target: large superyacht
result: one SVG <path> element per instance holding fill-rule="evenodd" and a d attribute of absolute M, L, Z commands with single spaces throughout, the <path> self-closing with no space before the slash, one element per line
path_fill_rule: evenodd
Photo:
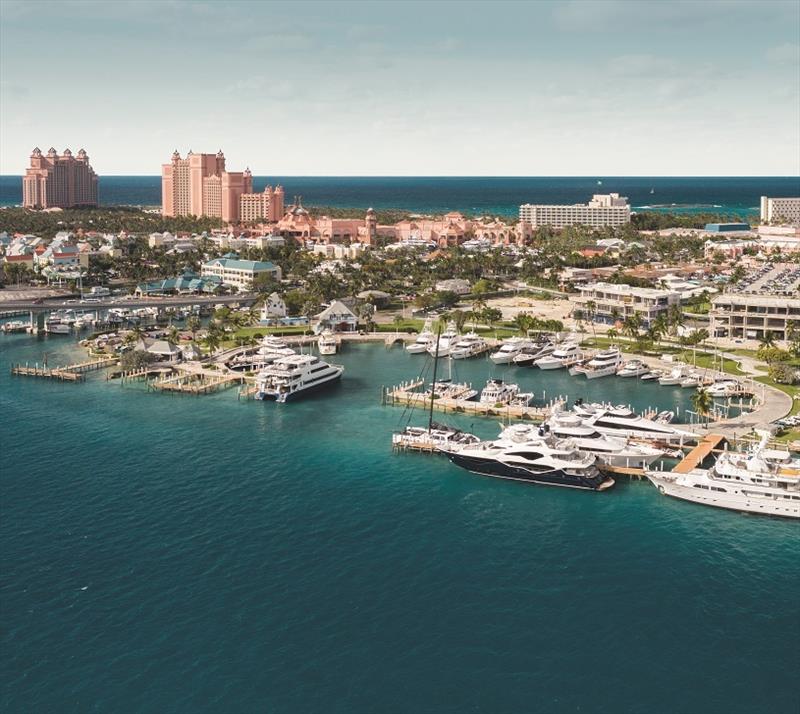
<path fill-rule="evenodd" d="M 256 399 L 273 399 L 280 403 L 295 399 L 312 391 L 330 386 L 341 377 L 345 367 L 327 363 L 312 355 L 294 354 L 277 360 L 258 373 L 256 380 Z"/>
<path fill-rule="evenodd" d="M 767 449 L 766 444 L 769 434 L 764 434 L 759 444 L 748 453 L 723 452 L 710 469 L 695 468 L 685 473 L 661 471 L 646 471 L 646 476 L 662 494 L 697 503 L 737 511 L 800 519 L 800 464 L 786 452 Z"/>

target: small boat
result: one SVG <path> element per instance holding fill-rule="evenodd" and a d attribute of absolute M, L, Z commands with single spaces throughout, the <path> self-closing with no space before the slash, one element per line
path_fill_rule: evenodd
<path fill-rule="evenodd" d="M 659 371 L 650 371 L 652 372 L 647 372 L 643 374 L 638 378 L 643 381 L 655 381 L 660 379 L 664 375 Z"/>
<path fill-rule="evenodd" d="M 592 379 L 614 375 L 622 362 L 622 356 L 617 346 L 609 349 L 601 351 L 584 364 L 579 366 L 576 373 L 585 375 L 588 379 Z"/>
<path fill-rule="evenodd" d="M 452 348 L 459 337 L 458 331 L 454 322 L 449 321 L 444 331 L 439 334 L 438 339 L 435 336 L 431 343 L 427 349 L 428 353 L 439 358 L 448 357 Z"/>
<path fill-rule="evenodd" d="M 330 330 L 325 330 L 319 335 L 318 342 L 318 348 L 320 355 L 326 356 L 331 355 L 336 355 L 338 347 L 338 342 L 333 334 Z"/>
<path fill-rule="evenodd" d="M 706 391 L 710 396 L 722 398 L 731 396 L 742 393 L 742 388 L 738 381 L 734 380 L 719 380 L 710 385 L 706 389 Z"/>
<path fill-rule="evenodd" d="M 648 366 L 640 360 L 636 359 L 627 362 L 620 367 L 617 372 L 617 376 L 625 378 L 632 377 L 640 377 L 650 371 Z"/>
<path fill-rule="evenodd" d="M 461 336 L 453 345 L 450 351 L 450 356 L 453 359 L 463 359 L 473 357 L 482 353 L 486 348 L 486 340 L 472 331 Z"/>
<path fill-rule="evenodd" d="M 490 356 L 490 360 L 496 364 L 506 364 L 512 362 L 516 356 L 520 354 L 526 347 L 530 347 L 534 344 L 530 340 L 519 337 L 512 337 L 505 340 L 497 351 L 493 352 Z"/>
<path fill-rule="evenodd" d="M 28 326 L 26 323 L 20 320 L 15 320 L 3 323 L 2 327 L 3 331 L 7 333 L 22 332 L 26 331 Z"/>
<path fill-rule="evenodd" d="M 431 328 L 432 324 L 431 320 L 427 319 L 421 331 L 414 342 L 408 344 L 405 348 L 408 353 L 413 354 L 418 354 L 427 352 L 429 347 L 434 343 L 436 338 Z"/>
<path fill-rule="evenodd" d="M 537 368 L 544 370 L 550 370 L 563 368 L 575 364 L 581 359 L 582 355 L 581 349 L 577 343 L 567 343 L 555 348 L 551 354 L 538 358 L 534 363 Z"/>
<path fill-rule="evenodd" d="M 680 386 L 683 388 L 694 388 L 699 386 L 701 382 L 702 376 L 695 373 L 691 373 L 686 376 L 680 381 Z"/>
<path fill-rule="evenodd" d="M 683 380 L 690 374 L 686 365 L 679 365 L 672 369 L 669 373 L 660 377 L 658 381 L 661 386 L 679 386 Z"/>
<path fill-rule="evenodd" d="M 480 394 L 479 403 L 486 405 L 502 405 L 527 406 L 533 399 L 533 393 L 521 393 L 518 384 L 508 383 L 501 380 L 490 379 Z"/>
<path fill-rule="evenodd" d="M 437 451 L 449 452 L 456 448 L 477 443 L 481 440 L 476 436 L 467 432 L 434 422 L 431 422 L 430 428 L 408 426 L 401 432 L 392 435 L 392 444 L 396 447 L 421 447 Z"/>
<path fill-rule="evenodd" d="M 514 366 L 532 366 L 540 359 L 553 353 L 557 347 L 548 337 L 535 342 L 531 342 L 520 351 L 513 359 Z"/>

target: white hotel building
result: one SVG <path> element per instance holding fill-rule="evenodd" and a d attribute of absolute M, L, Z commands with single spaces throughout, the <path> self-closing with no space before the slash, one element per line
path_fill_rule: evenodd
<path fill-rule="evenodd" d="M 572 225 L 582 225 L 592 228 L 614 227 L 629 223 L 631 214 L 630 207 L 627 197 L 622 197 L 615 193 L 608 194 L 595 194 L 587 204 L 561 205 L 548 205 L 526 204 L 521 205 L 519 211 L 519 219 L 532 229 L 546 225 L 556 229 Z"/>
<path fill-rule="evenodd" d="M 782 223 L 791 224 L 796 226 L 800 225 L 800 197 L 773 198 L 765 196 L 761 196 L 760 207 L 760 217 L 762 223 L 773 223 L 778 224 Z"/>
<path fill-rule="evenodd" d="M 666 315 L 670 306 L 680 304 L 680 293 L 675 291 L 635 287 L 625 284 L 615 284 L 599 282 L 578 287 L 581 294 L 570 299 L 574 303 L 573 316 L 578 313 L 586 320 L 608 324 L 612 324 L 637 314 L 645 327 L 649 327 L 659 315 Z"/>

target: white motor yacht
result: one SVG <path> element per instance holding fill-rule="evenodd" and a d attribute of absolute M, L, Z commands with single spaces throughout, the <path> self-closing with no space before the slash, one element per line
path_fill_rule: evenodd
<path fill-rule="evenodd" d="M 677 365 L 671 369 L 669 373 L 660 377 L 658 381 L 661 386 L 676 386 L 680 385 L 682 380 L 688 376 L 689 371 L 687 365 Z"/>
<path fill-rule="evenodd" d="M 578 343 L 566 343 L 555 348 L 551 354 L 539 358 L 534 361 L 535 366 L 543 370 L 550 370 L 563 368 L 572 366 L 582 359 L 582 352 Z"/>
<path fill-rule="evenodd" d="M 291 356 L 297 353 L 295 350 L 287 346 L 285 342 L 277 337 L 268 335 L 263 338 L 260 347 L 254 352 L 250 351 L 236 356 L 226 364 L 232 369 L 237 370 L 254 370 L 261 369 L 281 358 Z"/>
<path fill-rule="evenodd" d="M 450 350 L 450 356 L 453 359 L 463 359 L 473 357 L 478 355 L 485 351 L 486 347 L 486 340 L 482 337 L 474 332 L 470 332 L 461 336 L 453 345 Z"/>
<path fill-rule="evenodd" d="M 422 331 L 418 334 L 416 339 L 405 347 L 406 351 L 412 354 L 418 354 L 427 352 L 428 348 L 435 343 L 436 337 L 432 330 L 432 321 L 428 318 L 424 324 Z"/>
<path fill-rule="evenodd" d="M 508 427 L 501 432 L 501 437 L 517 442 L 547 438 L 556 440 L 560 443 L 568 443 L 582 450 L 595 455 L 600 463 L 610 466 L 636 468 L 646 468 L 665 455 L 663 450 L 641 443 L 636 443 L 624 438 L 602 434 L 592 427 L 585 424 L 578 415 L 561 412 L 555 414 L 546 422 L 539 426 L 524 424 L 516 424 Z"/>
<path fill-rule="evenodd" d="M 640 377 L 649 372 L 649 368 L 645 363 L 638 359 L 634 359 L 627 362 L 620 367 L 617 372 L 617 376 L 625 378 L 634 377 Z"/>
<path fill-rule="evenodd" d="M 506 383 L 501 380 L 490 379 L 480 394 L 479 400 L 481 404 L 490 405 L 518 405 L 527 406 L 533 399 L 533 393 L 523 393 L 517 384 Z"/>
<path fill-rule="evenodd" d="M 256 379 L 256 399 L 274 399 L 279 402 L 286 402 L 318 389 L 330 386 L 341 377 L 345 367 L 338 365 L 332 365 L 312 355 L 297 354 L 281 358 L 259 372 Z"/>
<path fill-rule="evenodd" d="M 647 471 L 646 475 L 662 494 L 697 503 L 731 510 L 800 519 L 800 466 L 793 461 L 788 452 L 778 452 L 767 450 L 766 445 L 769 434 L 765 432 L 758 446 L 748 453 L 727 452 L 720 455 L 715 464 L 709 469 L 696 468 L 686 473 Z"/>
<path fill-rule="evenodd" d="M 440 358 L 450 356 L 450 352 L 459 336 L 458 331 L 454 322 L 450 321 L 443 332 L 438 336 L 438 349 L 437 346 L 437 339 L 435 336 L 427 349 L 428 353 L 433 356 L 437 356 Z"/>
<path fill-rule="evenodd" d="M 713 397 L 729 397 L 741 393 L 742 388 L 738 381 L 730 379 L 732 380 L 719 380 L 710 385 L 706 388 L 706 392 Z"/>
<path fill-rule="evenodd" d="M 622 355 L 618 348 L 614 347 L 609 349 L 601 351 L 586 363 L 575 368 L 576 374 L 584 374 L 588 379 L 592 379 L 609 376 L 615 374 L 622 362 Z"/>
<path fill-rule="evenodd" d="M 520 352 L 512 359 L 515 366 L 532 366 L 540 359 L 553 353 L 557 346 L 548 338 L 544 338 L 534 342 L 530 342 L 528 346 L 524 346 Z"/>
<path fill-rule="evenodd" d="M 643 374 L 638 378 L 643 381 L 656 381 L 660 379 L 663 375 L 660 371 L 651 371 Z"/>
<path fill-rule="evenodd" d="M 595 404 L 576 403 L 572 409 L 584 419 L 584 423 L 595 428 L 600 433 L 627 438 L 632 438 L 665 443 L 679 443 L 696 440 L 698 436 L 692 432 L 680 429 L 668 423 L 643 417 L 626 407 Z"/>
<path fill-rule="evenodd" d="M 507 364 L 513 361 L 515 357 L 521 353 L 524 348 L 532 346 L 531 340 L 520 337 L 512 337 L 503 341 L 499 349 L 490 355 L 490 360 L 496 364 Z"/>
<path fill-rule="evenodd" d="M 318 336 L 318 349 L 321 356 L 336 355 L 338 348 L 338 341 L 332 332 L 326 329 Z"/>
<path fill-rule="evenodd" d="M 702 376 L 693 372 L 682 378 L 679 385 L 683 388 L 694 388 L 700 385 L 702 380 Z"/>
<path fill-rule="evenodd" d="M 505 440 L 500 439 L 466 446 L 450 452 L 450 458 L 453 463 L 471 472 L 488 476 L 531 483 L 600 491 L 614 486 L 614 480 L 600 473 L 593 455 L 585 453 L 570 445 L 552 446 L 544 442 L 513 444 Z"/>
<path fill-rule="evenodd" d="M 481 440 L 475 435 L 444 425 L 432 421 L 429 428 L 412 426 L 408 426 L 401 432 L 393 434 L 392 441 L 394 447 L 427 447 L 432 450 L 448 452 L 467 445 L 477 443 Z"/>

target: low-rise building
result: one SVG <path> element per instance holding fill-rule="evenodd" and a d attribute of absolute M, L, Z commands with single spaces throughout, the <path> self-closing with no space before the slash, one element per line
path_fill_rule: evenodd
<path fill-rule="evenodd" d="M 276 292 L 272 292 L 266 299 L 262 307 L 260 314 L 260 320 L 263 322 L 286 317 L 287 315 L 287 308 L 283 298 Z"/>
<path fill-rule="evenodd" d="M 220 278 L 223 284 L 234 287 L 240 290 L 249 290 L 257 276 L 264 274 L 269 274 L 276 280 L 281 280 L 281 268 L 268 261 L 260 261 L 242 260 L 233 257 L 225 256 L 226 257 L 210 260 L 202 265 L 201 277 L 214 276 Z"/>
<path fill-rule="evenodd" d="M 712 300 L 712 308 L 710 312 L 710 331 L 713 336 L 733 338 L 760 339 L 764 337 L 766 332 L 770 332 L 775 339 L 780 340 L 786 339 L 787 325 L 791 321 L 800 325 L 800 298 L 732 292 L 716 296 Z"/>
<path fill-rule="evenodd" d="M 358 319 L 354 312 L 347 307 L 344 303 L 338 300 L 335 300 L 316 317 L 317 323 L 314 330 L 319 333 L 326 329 L 336 332 L 355 332 L 358 328 Z"/>
<path fill-rule="evenodd" d="M 453 279 L 440 280 L 435 285 L 435 289 L 440 292 L 453 292 L 459 295 L 465 295 L 470 293 L 471 286 L 468 280 L 455 278 Z"/>
<path fill-rule="evenodd" d="M 638 315 L 644 327 L 650 326 L 659 315 L 665 315 L 670 306 L 680 304 L 680 294 L 670 290 L 635 287 L 625 284 L 599 282 L 578 287 L 580 295 L 571 299 L 575 304 L 574 313 L 578 310 L 584 319 L 610 324 Z"/>

